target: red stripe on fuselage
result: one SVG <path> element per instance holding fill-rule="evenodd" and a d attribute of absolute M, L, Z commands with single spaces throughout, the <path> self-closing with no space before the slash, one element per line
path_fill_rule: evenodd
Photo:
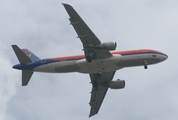
<path fill-rule="evenodd" d="M 159 51 L 148 49 L 139 49 L 137 50 L 132 50 L 118 51 L 114 51 L 110 53 L 113 54 L 119 54 L 123 55 L 132 54 L 143 53 L 147 53 L 151 52 L 156 53 L 165 54 Z M 54 60 L 63 60 L 76 59 L 80 59 L 81 57 L 81 59 L 85 58 L 85 55 L 81 54 L 81 55 L 68 56 L 64 56 L 51 58 L 49 59 Z"/>
<path fill-rule="evenodd" d="M 156 53 L 165 54 L 161 52 L 156 50 L 148 49 L 139 49 L 137 50 L 131 50 L 119 51 L 110 52 L 113 54 L 124 54 L 122 55 L 127 54 L 131 54 L 144 53 L 150 53 L 148 52 L 152 53 L 150 52 Z"/>
<path fill-rule="evenodd" d="M 64 56 L 52 58 L 49 59 L 54 60 L 63 60 L 76 59 L 80 59 L 81 57 L 81 59 L 85 58 L 85 55 L 76 55 L 72 56 Z"/>

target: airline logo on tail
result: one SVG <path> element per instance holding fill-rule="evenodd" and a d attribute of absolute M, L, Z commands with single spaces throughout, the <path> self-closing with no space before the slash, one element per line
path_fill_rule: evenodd
<path fill-rule="evenodd" d="M 21 49 L 26 55 L 27 56 L 33 61 L 35 61 L 39 59 L 39 57 L 38 57 L 30 51 L 27 49 Z"/>
<path fill-rule="evenodd" d="M 29 57 L 29 58 L 33 55 L 31 53 L 26 55 Z"/>

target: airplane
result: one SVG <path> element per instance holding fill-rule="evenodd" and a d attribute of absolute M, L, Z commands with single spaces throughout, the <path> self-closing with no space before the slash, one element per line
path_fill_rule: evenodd
<path fill-rule="evenodd" d="M 167 59 L 169 56 L 164 53 L 156 50 L 150 49 L 125 50 L 123 51 L 114 51 L 117 46 L 116 42 L 108 42 L 102 43 L 98 38 L 87 25 L 71 5 L 62 3 L 63 5 L 69 15 L 70 24 L 72 25 L 83 45 L 83 49 L 84 53 L 83 55 L 63 56 L 50 58 L 41 59 L 27 49 L 21 49 L 16 45 L 11 45 L 20 63 L 13 66 L 14 69 L 22 70 L 22 86 L 26 86 L 34 72 L 58 73 L 62 73 L 77 72 L 82 73 L 89 74 L 91 80 L 92 88 L 91 92 L 91 96 L 89 104 L 91 106 L 90 111 L 89 117 L 90 117 L 98 113 L 102 103 L 109 88 L 114 89 L 121 89 L 125 87 L 125 80 L 121 80 L 119 79 L 112 81 L 116 71 L 128 67 L 143 66 L 146 70 L 148 67 L 148 65 L 156 64 L 161 62 Z"/>

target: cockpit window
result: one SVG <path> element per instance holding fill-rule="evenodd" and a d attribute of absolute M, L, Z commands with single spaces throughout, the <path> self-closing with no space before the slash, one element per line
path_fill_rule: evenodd
<path fill-rule="evenodd" d="M 152 55 L 152 57 L 156 57 L 156 55 Z"/>

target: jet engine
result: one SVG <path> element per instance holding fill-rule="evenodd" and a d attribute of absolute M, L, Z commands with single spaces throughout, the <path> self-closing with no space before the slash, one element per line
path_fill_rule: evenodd
<path fill-rule="evenodd" d="M 104 43 L 103 43 L 99 46 L 101 49 L 110 50 L 115 50 L 117 46 L 117 43 L 115 42 L 106 42 Z"/>
<path fill-rule="evenodd" d="M 119 79 L 115 81 L 111 81 L 109 85 L 110 88 L 113 89 L 121 89 L 125 87 L 125 80 L 119 80 Z"/>

